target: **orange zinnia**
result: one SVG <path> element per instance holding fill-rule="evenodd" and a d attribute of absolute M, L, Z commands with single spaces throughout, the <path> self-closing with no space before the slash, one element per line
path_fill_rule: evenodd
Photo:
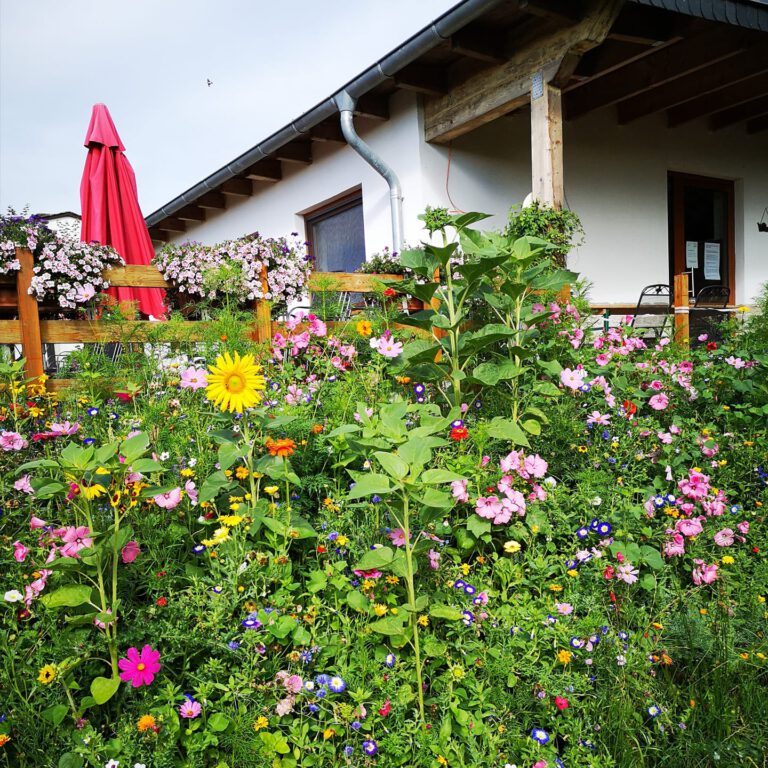
<path fill-rule="evenodd" d="M 151 729 L 154 729 L 156 725 L 155 717 L 149 714 L 147 714 L 140 717 L 137 723 L 137 730 L 140 732 L 145 732 Z"/>
<path fill-rule="evenodd" d="M 276 456 L 286 458 L 292 455 L 296 447 L 296 443 L 291 439 L 285 437 L 275 441 L 270 437 L 266 440 L 265 444 L 271 456 Z"/>

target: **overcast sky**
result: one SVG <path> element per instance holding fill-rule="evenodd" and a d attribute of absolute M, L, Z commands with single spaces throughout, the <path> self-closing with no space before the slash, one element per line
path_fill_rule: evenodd
<path fill-rule="evenodd" d="M 0 0 L 0 209 L 29 205 L 32 212 L 80 211 L 79 186 L 87 150 L 82 145 L 94 102 L 107 104 L 136 174 L 141 206 L 146 215 L 308 109 L 455 4 L 458 0 L 281 0 Z"/>

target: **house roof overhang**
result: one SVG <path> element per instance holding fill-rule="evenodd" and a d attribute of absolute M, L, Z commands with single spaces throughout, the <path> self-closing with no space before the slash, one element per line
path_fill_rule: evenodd
<path fill-rule="evenodd" d="M 285 164 L 310 165 L 315 143 L 343 142 L 334 97 L 344 90 L 357 99 L 356 114 L 364 121 L 388 120 L 388 98 L 399 89 L 420 93 L 425 101 L 425 139 L 441 144 L 529 104 L 533 73 L 562 89 L 565 117 L 572 120 L 595 109 L 615 104 L 620 123 L 656 112 L 666 112 L 671 127 L 708 114 L 712 130 L 743 122 L 751 133 L 768 129 L 768 0 L 490 0 L 465 0 L 304 114 L 146 217 L 152 238 L 161 242 L 186 230 L 188 223 L 204 221 L 208 211 L 225 209 L 229 199 L 251 196 L 259 186 L 280 182 Z"/>

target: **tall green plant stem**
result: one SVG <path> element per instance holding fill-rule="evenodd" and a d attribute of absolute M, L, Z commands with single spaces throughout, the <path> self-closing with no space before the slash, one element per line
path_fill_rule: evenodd
<path fill-rule="evenodd" d="M 412 547 L 410 541 L 409 501 L 407 493 L 403 493 L 403 515 L 402 524 L 405 540 L 406 576 L 410 620 L 413 634 L 413 646 L 415 658 L 417 690 L 420 718 L 423 724 L 425 718 L 423 688 L 418 625 L 416 610 L 416 604 Z"/>

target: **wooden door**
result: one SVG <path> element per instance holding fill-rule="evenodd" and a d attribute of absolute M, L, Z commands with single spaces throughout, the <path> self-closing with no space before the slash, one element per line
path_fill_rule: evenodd
<path fill-rule="evenodd" d="M 670 172 L 669 181 L 670 284 L 674 283 L 674 275 L 687 271 L 691 276 L 689 281 L 692 300 L 704 286 L 725 285 L 730 289 L 730 303 L 735 303 L 735 248 L 734 181 Z"/>

